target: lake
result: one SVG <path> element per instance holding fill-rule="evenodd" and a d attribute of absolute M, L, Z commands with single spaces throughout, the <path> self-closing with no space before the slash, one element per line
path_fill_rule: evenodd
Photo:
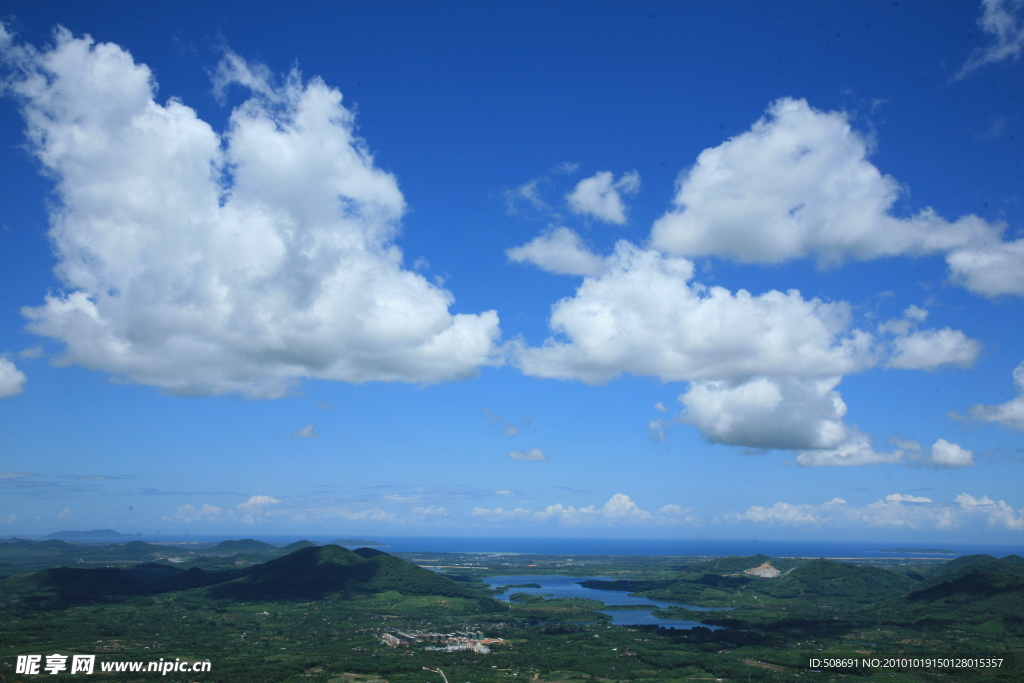
<path fill-rule="evenodd" d="M 593 589 L 579 585 L 579 582 L 590 580 L 615 580 L 609 577 L 596 576 L 578 577 L 559 575 L 516 575 L 486 577 L 482 579 L 493 588 L 507 585 L 533 583 L 541 586 L 541 588 L 511 588 L 494 597 L 507 601 L 510 594 L 517 593 L 525 593 L 560 598 L 581 598 L 599 600 L 607 605 L 654 605 L 659 608 L 666 608 L 674 606 L 683 607 L 691 610 L 707 612 L 725 610 L 731 608 L 711 608 L 675 603 L 629 595 L 627 591 L 614 591 Z M 686 629 L 701 626 L 717 631 L 720 627 L 689 620 L 660 618 L 653 615 L 651 609 L 635 609 L 633 610 L 598 610 L 612 617 L 612 623 L 618 625 L 656 625 L 668 628 Z"/>

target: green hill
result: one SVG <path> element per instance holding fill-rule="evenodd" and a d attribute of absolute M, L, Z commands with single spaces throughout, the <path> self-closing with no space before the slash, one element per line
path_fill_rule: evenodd
<path fill-rule="evenodd" d="M 1024 558 L 1013 555 L 1000 559 L 985 559 L 986 556 L 972 556 L 978 559 L 953 568 L 944 580 L 911 592 L 905 596 L 862 610 L 857 616 L 862 620 L 883 621 L 904 624 L 912 628 L 923 628 L 972 630 L 992 636 L 1024 636 Z"/>
<path fill-rule="evenodd" d="M 1007 593 L 1024 593 L 1024 559 L 1016 555 L 1011 555 L 1004 558 L 987 560 L 981 559 L 966 565 L 962 565 L 945 574 L 945 579 L 928 587 L 914 592 L 907 596 L 908 601 L 944 601 L 956 603 L 963 603 Z M 983 559 L 991 556 L 972 556 Z"/>
<path fill-rule="evenodd" d="M 729 574 L 741 572 L 747 569 L 751 569 L 757 567 L 766 562 L 774 562 L 772 558 L 766 555 L 760 554 L 745 557 L 733 556 L 718 558 L 701 563 L 691 568 L 690 571 L 705 573 L 724 574 Z"/>
<path fill-rule="evenodd" d="M 317 545 L 307 540 L 300 540 L 280 548 L 279 550 L 287 554 L 308 547 L 315 547 Z"/>
<path fill-rule="evenodd" d="M 94 568 L 90 569 L 67 567 L 40 570 L 22 579 L 14 579 L 29 591 L 18 591 L 55 596 L 63 601 L 74 602 L 98 600 L 148 593 L 150 589 L 145 582 L 121 569 L 113 568 Z"/>
<path fill-rule="evenodd" d="M 101 529 L 103 530 L 80 531 L 74 531 L 68 530 L 55 532 L 50 534 L 45 538 L 58 539 L 87 540 L 109 540 L 128 537 L 134 537 L 142 536 L 142 534 L 123 534 L 110 529 Z"/>
<path fill-rule="evenodd" d="M 996 558 L 987 554 L 976 554 L 972 555 L 962 556 L 943 564 L 935 569 L 928 575 L 926 580 L 929 585 L 941 583 L 965 574 L 972 570 L 975 566 L 989 562 L 996 561 Z"/>
<path fill-rule="evenodd" d="M 803 597 L 819 601 L 866 604 L 902 595 L 920 586 L 919 582 L 903 574 L 876 567 L 855 565 L 827 560 L 813 560 L 795 569 L 786 576 L 759 586 L 758 591 L 779 598 Z"/>
<path fill-rule="evenodd" d="M 243 600 L 297 600 L 319 599 L 329 594 L 353 595 L 393 590 L 408 595 L 433 595 L 451 597 L 480 598 L 479 594 L 434 572 L 422 568 L 385 553 L 379 553 L 366 557 L 337 545 L 329 545 L 321 547 L 308 547 L 245 570 L 240 578 L 210 588 L 213 597 Z"/>

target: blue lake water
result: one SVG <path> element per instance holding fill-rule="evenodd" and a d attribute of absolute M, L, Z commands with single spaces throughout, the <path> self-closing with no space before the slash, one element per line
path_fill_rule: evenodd
<path fill-rule="evenodd" d="M 601 580 L 615 580 L 608 577 L 573 577 L 561 575 L 516 575 L 487 577 L 483 579 L 493 588 L 509 585 L 529 583 L 539 584 L 542 588 L 511 588 L 495 597 L 508 601 L 509 596 L 514 593 L 524 593 L 559 598 L 581 598 L 599 600 L 608 605 L 654 605 L 660 608 L 678 606 L 697 611 L 719 611 L 729 608 L 708 608 L 664 601 L 629 595 L 627 591 L 613 591 L 593 589 L 582 586 L 578 583 L 589 579 Z M 713 630 L 721 628 L 696 621 L 660 618 L 652 615 L 650 609 L 638 609 L 634 610 L 599 610 L 612 617 L 612 623 L 619 625 L 656 625 L 670 628 L 687 629 L 699 626 L 704 626 Z"/>

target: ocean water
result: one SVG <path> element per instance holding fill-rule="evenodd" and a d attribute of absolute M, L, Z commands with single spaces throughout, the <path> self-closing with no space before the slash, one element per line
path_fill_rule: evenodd
<path fill-rule="evenodd" d="M 685 539 L 643 539 L 451 537 L 403 537 L 360 535 L 363 539 L 383 543 L 381 549 L 390 552 L 438 552 L 559 555 L 568 556 L 586 555 L 717 556 L 764 554 L 779 557 L 871 558 L 902 557 L 907 553 L 883 553 L 886 548 L 938 548 L 954 551 L 953 555 L 920 554 L 913 557 L 950 558 L 962 555 L 983 553 L 1001 557 L 1012 554 L 1024 555 L 1024 544 L 1011 545 L 947 543 L 943 542 L 849 541 Z M 254 534 L 251 538 L 281 545 L 304 539 L 319 543 L 328 543 L 338 539 L 340 535 L 324 536 L 291 536 Z M 239 539 L 243 536 L 191 536 L 147 536 L 142 539 L 149 542 L 194 541 L 207 543 Z"/>

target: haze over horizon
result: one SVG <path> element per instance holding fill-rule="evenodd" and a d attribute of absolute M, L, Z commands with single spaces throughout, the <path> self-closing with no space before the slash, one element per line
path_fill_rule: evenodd
<path fill-rule="evenodd" d="M 714 6 L 510 3 L 396 6 L 203 4 L 82 6 L 15 0 L 0 19 L 0 453 L 0 537 L 107 528 L 126 533 L 269 535 L 834 539 L 1019 545 L 1024 537 L 1024 345 L 1024 232 L 1021 89 L 1024 7 L 1010 0 L 953 3 L 875 2 L 856 7 L 730 2 Z"/>

